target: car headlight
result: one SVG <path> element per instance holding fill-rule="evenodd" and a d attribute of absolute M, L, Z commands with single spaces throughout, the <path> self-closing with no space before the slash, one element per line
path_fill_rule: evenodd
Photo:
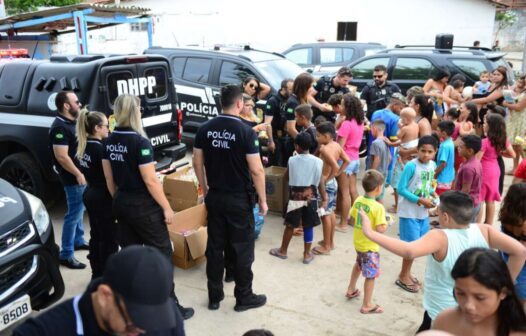
<path fill-rule="evenodd" d="M 49 234 L 50 230 L 49 231 L 50 225 L 50 219 L 47 210 L 41 200 L 33 195 L 22 190 L 27 199 L 29 204 L 30 204 L 32 217 L 34 223 L 40 236 L 42 241 L 44 242 Z"/>

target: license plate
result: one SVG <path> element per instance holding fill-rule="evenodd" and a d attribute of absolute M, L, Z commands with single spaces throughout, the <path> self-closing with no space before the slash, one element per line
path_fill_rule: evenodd
<path fill-rule="evenodd" d="M 0 331 L 4 329 L 27 316 L 32 312 L 29 295 L 25 295 L 13 302 L 1 308 L 0 309 Z"/>

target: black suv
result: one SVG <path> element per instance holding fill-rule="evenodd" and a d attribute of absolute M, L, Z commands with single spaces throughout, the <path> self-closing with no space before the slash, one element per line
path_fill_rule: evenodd
<path fill-rule="evenodd" d="M 359 91 L 368 83 L 372 82 L 373 68 L 377 65 L 384 65 L 388 70 L 388 80 L 397 84 L 401 89 L 403 93 L 412 86 L 423 86 L 438 68 L 448 69 L 452 76 L 458 73 L 463 74 L 467 79 L 466 86 L 470 86 L 479 80 L 480 71 L 492 71 L 498 66 L 505 66 L 508 70 L 508 78 L 513 80 L 514 76 L 512 70 L 504 59 L 505 53 L 495 52 L 485 48 L 474 49 L 467 47 L 453 47 L 453 49 L 438 49 L 431 46 L 398 46 L 394 48 L 378 51 L 375 55 L 370 55 L 349 64 L 353 73 L 352 84 L 357 86 Z"/>
<path fill-rule="evenodd" d="M 39 310 L 47 307 L 61 298 L 64 293 L 64 283 L 59 270 L 58 254 L 59 250 L 54 240 L 53 227 L 48 213 L 41 200 L 30 194 L 15 187 L 3 179 L 0 179 L 0 333 L 9 326 L 30 314 L 32 310 Z"/>
<path fill-rule="evenodd" d="M 371 42 L 367 43 L 340 41 L 338 42 L 321 42 L 315 43 L 295 44 L 282 53 L 285 57 L 297 64 L 307 71 L 318 77 L 336 72 L 340 68 L 365 56 L 373 54 L 386 48 L 383 44 Z"/>
<path fill-rule="evenodd" d="M 191 144 L 199 126 L 204 122 L 218 115 L 221 111 L 219 100 L 219 93 L 220 87 L 229 84 L 240 85 L 247 76 L 253 76 L 271 87 L 271 94 L 275 94 L 279 89 L 282 80 L 286 78 L 294 78 L 304 70 L 280 54 L 255 50 L 247 46 L 239 48 L 209 50 L 193 48 L 167 48 L 155 47 L 145 50 L 146 54 L 158 54 L 166 56 L 172 64 L 173 74 L 179 105 L 183 113 L 183 140 Z M 265 101 L 258 101 L 256 107 L 258 117 L 263 115 Z"/>
<path fill-rule="evenodd" d="M 137 55 L 115 56 L 87 55 L 85 56 L 54 56 L 48 61 L 24 60 L 0 63 L 0 134 L 0 176 L 17 186 L 43 199 L 53 199 L 57 194 L 52 186 L 57 186 L 58 176 L 52 169 L 51 152 L 48 145 L 48 133 L 57 111 L 54 101 L 58 91 L 70 90 L 76 93 L 81 103 L 89 109 L 106 113 L 109 117 L 112 125 L 113 102 L 120 93 L 129 93 L 140 97 L 143 109 L 142 121 L 153 147 L 158 170 L 164 168 L 186 155 L 186 146 L 180 142 L 181 111 L 176 110 L 177 103 L 169 61 L 165 57 L 157 55 Z"/>

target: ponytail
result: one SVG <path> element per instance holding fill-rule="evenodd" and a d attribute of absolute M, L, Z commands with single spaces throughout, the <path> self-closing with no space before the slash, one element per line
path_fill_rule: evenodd
<path fill-rule="evenodd" d="M 76 155 L 75 155 L 77 159 L 81 159 L 84 155 L 87 143 L 87 140 L 90 135 L 94 135 L 96 125 L 102 125 L 106 116 L 100 112 L 90 112 L 85 108 L 81 110 L 77 119 L 76 128 L 77 142 L 78 142 Z"/>

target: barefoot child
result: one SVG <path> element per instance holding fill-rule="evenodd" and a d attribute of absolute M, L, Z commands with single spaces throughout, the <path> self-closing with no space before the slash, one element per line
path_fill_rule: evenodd
<path fill-rule="evenodd" d="M 386 138 L 384 138 L 385 142 L 390 146 L 397 147 L 399 146 L 405 149 L 411 149 L 417 147 L 419 132 L 419 127 L 415 120 L 416 120 L 416 113 L 414 109 L 410 107 L 405 107 L 400 113 L 400 127 L 397 134 L 398 140 L 393 142 Z M 411 158 L 411 156 L 405 156 L 395 153 L 394 158 L 396 158 L 391 184 L 394 190 L 394 197 L 395 203 L 393 207 L 390 211 L 396 213 L 398 205 L 398 195 L 397 186 L 404 166 Z"/>
<path fill-rule="evenodd" d="M 274 248 L 269 251 L 271 255 L 281 259 L 287 259 L 287 252 L 288 246 L 293 235 L 293 230 L 302 223 L 304 234 L 304 244 L 303 263 L 308 264 L 313 260 L 314 256 L 311 252 L 311 247 L 313 239 L 313 228 L 321 223 L 318 214 L 318 202 L 317 200 L 318 188 L 322 197 L 322 207 L 326 207 L 328 202 L 322 177 L 322 173 L 323 161 L 309 153 L 309 149 L 311 146 L 311 138 L 309 134 L 302 132 L 297 135 L 295 139 L 295 149 L 298 154 L 290 158 L 288 164 L 289 188 L 289 201 L 284 223 L 285 227 L 283 235 L 282 243 L 280 248 Z"/>
<path fill-rule="evenodd" d="M 436 195 L 432 186 L 432 182 L 436 166 L 433 160 L 438 145 L 435 137 L 428 135 L 419 139 L 417 149 L 417 157 L 406 164 L 401 175 L 398 185 L 398 190 L 400 197 L 400 203 L 398 209 L 400 240 L 407 242 L 411 242 L 418 239 L 428 232 L 429 228 L 429 224 L 428 209 L 433 208 L 434 204 L 431 197 Z M 398 278 L 395 283 L 404 290 L 414 293 L 418 292 L 420 285 L 419 281 L 411 275 L 411 267 L 414 260 L 403 258 L 402 267 Z"/>
<path fill-rule="evenodd" d="M 346 296 L 348 299 L 358 297 L 360 293 L 356 286 L 360 273 L 364 276 L 364 299 L 360 311 L 362 314 L 383 313 L 383 307 L 372 304 L 372 296 L 374 288 L 374 281 L 380 274 L 380 265 L 379 246 L 375 243 L 365 237 L 362 231 L 362 222 L 361 218 L 357 213 L 362 210 L 366 215 L 371 225 L 371 229 L 379 233 L 384 233 L 387 228 L 384 206 L 375 200 L 382 192 L 384 188 L 384 178 L 381 173 L 373 169 L 366 171 L 362 181 L 362 185 L 365 191 L 365 195 L 358 197 L 351 210 L 351 226 L 354 226 L 354 232 L 353 239 L 357 255 L 356 262 L 353 268 Z"/>
<path fill-rule="evenodd" d="M 454 190 L 461 191 L 469 194 L 472 199 L 474 207 L 473 210 L 473 214 L 470 222 L 475 223 L 481 206 L 480 197 L 480 192 L 482 177 L 482 167 L 480 161 L 476 158 L 476 154 L 481 150 L 481 138 L 475 135 L 467 135 L 460 138 L 458 149 L 459 155 L 464 158 L 464 163 L 459 167 L 455 183 Z"/>
<path fill-rule="evenodd" d="M 371 134 L 375 139 L 372 143 L 370 149 L 369 154 L 371 158 L 371 169 L 374 169 L 378 171 L 385 177 L 388 173 L 388 167 L 390 163 L 391 159 L 389 150 L 387 145 L 384 140 L 384 133 L 386 125 L 382 119 L 378 119 L 372 122 L 371 130 Z M 383 200 L 385 189 L 384 187 L 381 194 L 377 197 L 377 201 L 383 204 Z"/>
<path fill-rule="evenodd" d="M 445 191 L 450 190 L 452 186 L 452 183 L 455 177 L 454 160 L 454 155 L 455 149 L 453 141 L 451 137 L 455 129 L 454 122 L 445 120 L 438 122 L 437 135 L 443 140 L 438 151 L 438 154 L 436 159 L 437 167 L 435 171 L 435 178 L 437 181 L 436 193 L 439 195 Z"/>
<path fill-rule="evenodd" d="M 327 207 L 322 210 L 321 218 L 323 227 L 323 239 L 319 247 L 313 247 L 313 253 L 322 255 L 329 255 L 331 250 L 334 249 L 334 238 L 336 219 L 334 212 L 336 205 L 336 198 L 338 186 L 335 177 L 340 175 L 347 167 L 350 161 L 348 157 L 339 144 L 334 141 L 336 134 L 335 128 L 333 122 L 322 122 L 317 128 L 317 139 L 320 146 L 320 157 L 323 161 L 322 177 L 325 182 L 325 187 L 328 197 L 328 202 Z M 343 162 L 341 166 L 337 165 L 339 160 Z"/>
<path fill-rule="evenodd" d="M 410 243 L 386 236 L 374 231 L 365 213 L 361 213 L 362 221 L 362 230 L 366 237 L 395 254 L 411 260 L 423 256 L 427 256 L 424 287 L 423 306 L 425 310 L 423 322 L 418 331 L 428 330 L 438 314 L 446 309 L 457 306 L 452 292 L 455 285 L 450 275 L 454 264 L 462 252 L 472 247 L 479 247 L 497 249 L 504 251 L 510 255 L 508 266 L 512 279 L 516 278 L 526 259 L 526 248 L 519 242 L 488 225 L 469 223 L 472 213 L 473 204 L 469 195 L 456 191 L 446 191 L 440 197 L 440 203 L 438 208 L 440 228 L 432 230 L 419 239 Z"/>

